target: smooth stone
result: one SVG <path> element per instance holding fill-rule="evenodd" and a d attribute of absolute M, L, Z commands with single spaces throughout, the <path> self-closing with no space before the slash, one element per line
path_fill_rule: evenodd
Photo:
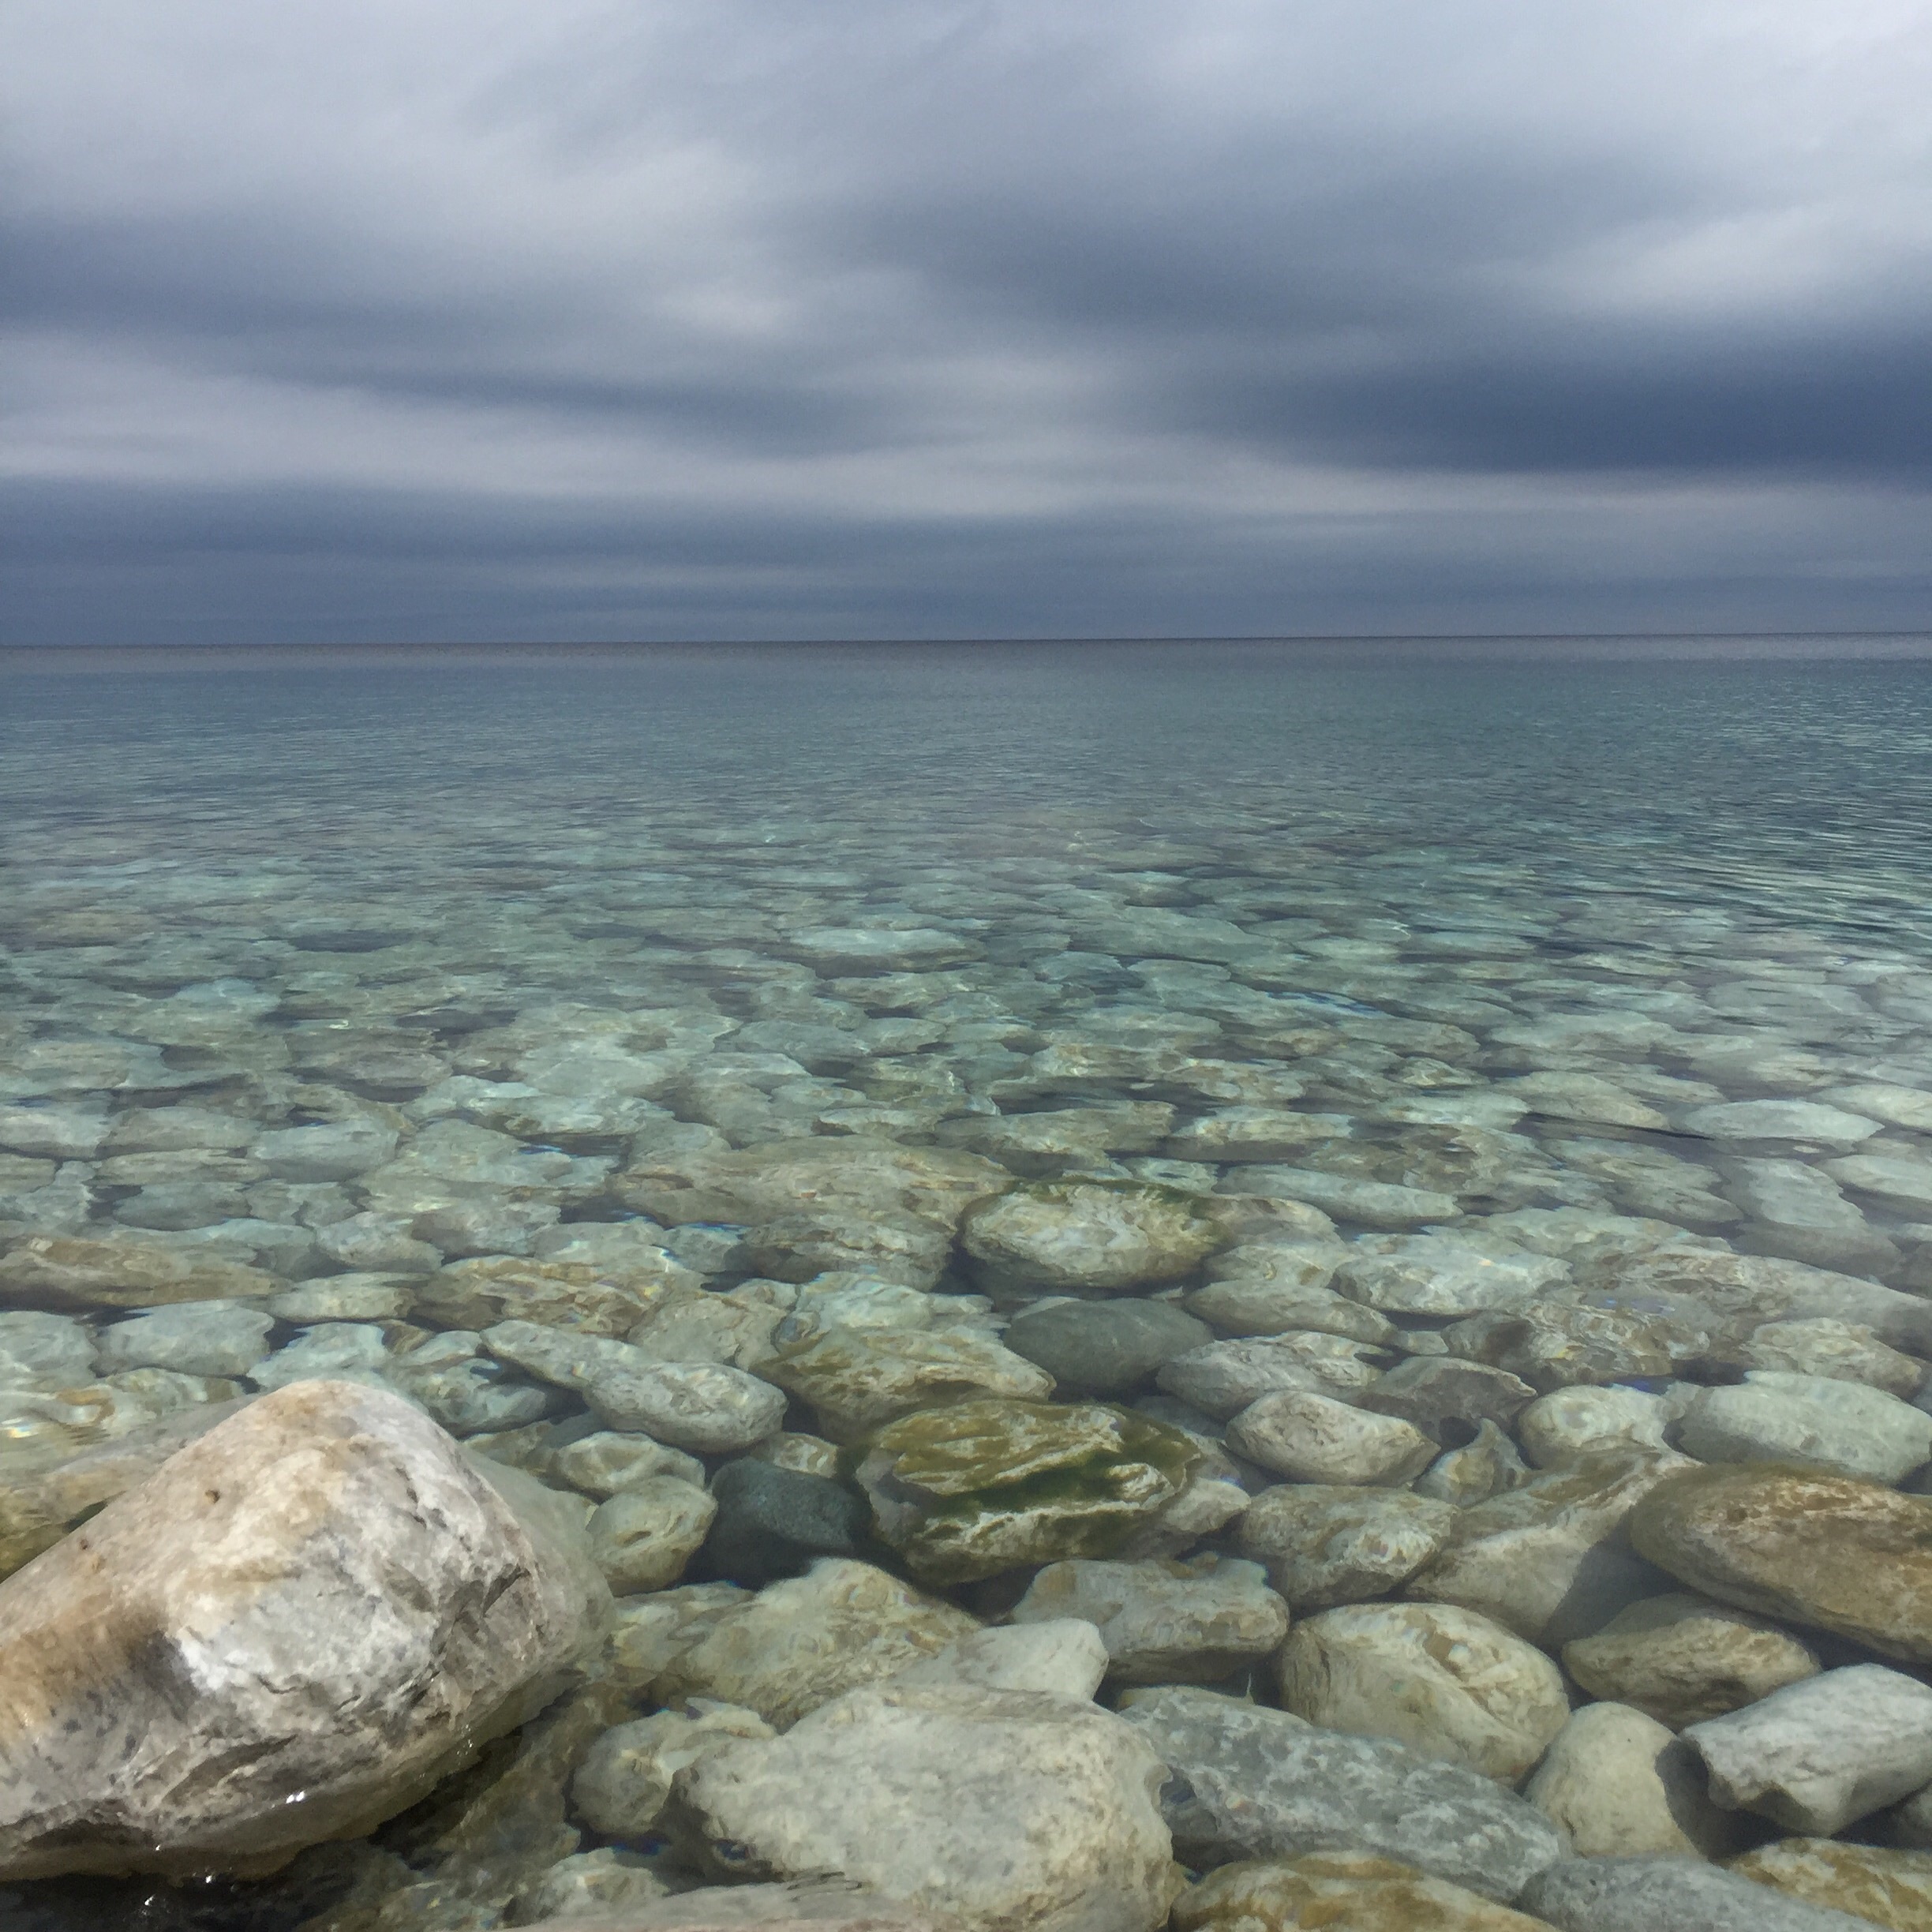
<path fill-rule="evenodd" d="M 679 1586 L 672 1589 L 618 1601 L 605 1661 L 613 1683 L 623 1693 L 661 1702 L 654 1692 L 657 1679 L 676 1660 L 703 1641 L 724 1619 L 752 1601 L 752 1593 L 727 1582 Z"/>
<path fill-rule="evenodd" d="M 1895 1155 L 1863 1155 L 1841 1158 L 1825 1163 L 1825 1171 L 1844 1185 L 1875 1197 L 1893 1208 L 1919 1215 L 1932 1211 L 1932 1161 Z"/>
<path fill-rule="evenodd" d="M 1252 1105 L 1223 1107 L 1186 1122 L 1167 1138 L 1165 1151 L 1174 1159 L 1219 1164 L 1269 1162 L 1290 1159 L 1320 1141 L 1346 1136 L 1353 1123 L 1347 1116 L 1307 1113 L 1286 1108 Z"/>
<path fill-rule="evenodd" d="M 747 1932 L 750 1927 L 765 1932 L 965 1932 L 960 1921 L 947 1912 L 907 1907 L 843 1880 L 805 1881 L 786 1884 L 709 1885 L 681 1891 L 662 1900 L 627 1909 L 618 1919 L 554 1919 L 526 1927 L 526 1932 Z"/>
<path fill-rule="evenodd" d="M 1797 1837 L 1759 1847 L 1730 1862 L 1732 1872 L 1803 1902 L 1852 1915 L 1893 1932 L 1923 1932 L 1932 1923 L 1932 1855 L 1923 1852 L 1884 1848 L 1817 1837 Z"/>
<path fill-rule="evenodd" d="M 947 1911 L 984 1932 L 1153 1932 L 1164 1923 L 1176 1887 L 1167 1831 L 1156 1801 L 1163 1769 L 1144 1736 L 1092 1704 L 1043 1693 L 885 1683 L 852 1691 L 772 1741 L 725 1743 L 680 1775 L 673 1803 L 719 1869 L 750 1879 L 837 1874 L 905 1904 Z"/>
<path fill-rule="evenodd" d="M 1242 1168 L 1217 1189 L 1219 1194 L 1277 1196 L 1316 1208 L 1339 1221 L 1373 1229 L 1410 1229 L 1457 1219 L 1460 1207 L 1453 1194 L 1396 1184 L 1362 1180 L 1311 1168 L 1268 1165 Z"/>
<path fill-rule="evenodd" d="M 840 1466 L 838 1446 L 822 1437 L 798 1432 L 781 1431 L 762 1441 L 746 1453 L 750 1458 L 770 1462 L 777 1466 L 813 1475 L 836 1477 Z"/>
<path fill-rule="evenodd" d="M 0 1825 L 0 1874 L 15 1878 L 74 1871 L 265 1874 L 309 1844 L 361 1834 L 420 1797 L 488 1739 L 525 1720 L 550 1699 L 604 1630 L 609 1597 L 581 1542 L 539 1485 L 468 1459 L 440 1430 L 399 1397 L 354 1386 L 310 1382 L 256 1400 L 191 1443 L 0 1589 L 0 1646 L 9 1694 L 0 1720 L 0 1761 L 9 1796 Z"/>
<path fill-rule="evenodd" d="M 659 1249 L 648 1261 L 631 1257 L 621 1270 L 560 1260 L 492 1255 L 458 1261 L 432 1275 L 416 1290 L 416 1306 L 429 1318 L 444 1326 L 481 1331 L 512 1320 L 608 1338 L 623 1338 L 647 1316 L 661 1299 L 679 1290 L 696 1290 L 700 1278 Z"/>
<path fill-rule="evenodd" d="M 1627 1603 L 1661 1593 L 1668 1580 L 1631 1548 L 1624 1526 L 1642 1498 L 1683 1463 L 1681 1458 L 1636 1456 L 1593 1458 L 1538 1473 L 1515 1488 L 1462 1511 L 1441 1554 L 1405 1586 L 1405 1594 L 1417 1599 L 1455 1603 L 1481 1612 L 1532 1642 L 1553 1650 L 1571 1638 L 1598 1629 Z"/>
<path fill-rule="evenodd" d="M 262 1305 L 276 1320 L 300 1326 L 331 1322 L 377 1322 L 403 1318 L 413 1307 L 414 1290 L 408 1283 L 389 1275 L 351 1273 L 309 1280 L 271 1297 Z"/>
<path fill-rule="evenodd" d="M 1659 1398 L 1634 1389 L 1580 1386 L 1552 1392 L 1530 1404 L 1517 1418 L 1516 1431 L 1526 1455 L 1539 1468 L 1548 1468 L 1589 1455 L 1624 1452 L 1666 1452 L 1665 1429 L 1672 1418 L 1669 1406 Z"/>
<path fill-rule="evenodd" d="M 67 1316 L 35 1310 L 0 1310 L 0 1387 L 59 1389 L 79 1385 L 91 1380 L 94 1372 L 95 1339 L 84 1326 Z"/>
<path fill-rule="evenodd" d="M 398 1133 L 370 1120 L 346 1120 L 270 1131 L 254 1140 L 248 1149 L 252 1158 L 262 1163 L 275 1178 L 298 1183 L 337 1181 L 354 1178 L 384 1164 L 396 1150 Z"/>
<path fill-rule="evenodd" d="M 232 1377 L 246 1375 L 270 1353 L 267 1338 L 275 1325 L 275 1317 L 256 1309 L 227 1302 L 182 1303 L 103 1328 L 98 1340 L 98 1362 L 103 1372 L 142 1367 L 164 1368 L 195 1375 Z"/>
<path fill-rule="evenodd" d="M 1736 1848 L 1739 1821 L 1711 1803 L 1699 1761 L 1668 1728 L 1631 1706 L 1612 1702 L 1586 1704 L 1571 1715 L 1524 1787 L 1523 1795 L 1564 1833 L 1574 1855 L 1583 1858 L 1666 1855 L 1717 1859 Z"/>
<path fill-rule="evenodd" d="M 1361 1604 L 1332 1608 L 1297 1622 L 1282 1650 L 1278 1665 L 1282 1705 L 1313 1724 L 1344 1732 L 1394 1739 L 1416 1750 L 1513 1784 L 1541 1755 L 1571 1715 L 1560 1671 L 1545 1655 L 1485 1616 L 1444 1604 Z"/>
<path fill-rule="evenodd" d="M 718 1508 L 704 1547 L 702 1567 L 706 1573 L 754 1588 L 802 1572 L 820 1557 L 856 1556 L 865 1542 L 870 1518 L 865 1500 L 848 1486 L 830 1478 L 750 1458 L 731 1462 L 717 1471 L 710 1488 Z"/>
<path fill-rule="evenodd" d="M 1069 1616 L 976 1631 L 956 1640 L 935 1655 L 894 1673 L 891 1681 L 901 1685 L 967 1684 L 989 1689 L 1048 1692 L 1077 1699 L 1093 1698 L 1109 1671 L 1109 1651 L 1100 1631 L 1086 1618 Z"/>
<path fill-rule="evenodd" d="M 1889 1346 L 1866 1325 L 1819 1317 L 1765 1324 L 1755 1330 L 1743 1344 L 1739 1357 L 1745 1367 L 1827 1377 L 1865 1383 L 1904 1400 L 1913 1399 L 1926 1382 L 1927 1368 L 1925 1361 Z"/>
<path fill-rule="evenodd" d="M 1043 1401 L 1054 1392 L 1051 1375 L 990 1336 L 969 1329 L 827 1331 L 764 1366 L 764 1372 L 774 1383 L 811 1404 L 828 1436 L 848 1441 L 903 1416 L 949 1402 L 994 1398 Z"/>
<path fill-rule="evenodd" d="M 1932 1663 L 1932 1503 L 1847 1477 L 1777 1465 L 1743 1464 L 1679 1470 L 1645 1498 L 1629 1520 L 1631 1540 L 1640 1554 L 1692 1589 L 1747 1610 L 1832 1632 L 1906 1662 Z"/>
<path fill-rule="evenodd" d="M 1679 1425 L 1679 1440 L 1685 1451 L 1708 1463 L 1766 1462 L 1801 1465 L 1895 1485 L 1932 1455 L 1932 1415 L 1859 1382 L 1754 1368 L 1742 1384 L 1704 1389 L 1691 1402 Z"/>
<path fill-rule="evenodd" d="M 1182 1305 L 1188 1312 L 1226 1335 L 1237 1338 L 1271 1336 L 1293 1331 L 1323 1332 L 1376 1345 L 1387 1345 L 1398 1332 L 1387 1318 L 1327 1288 L 1244 1277 L 1215 1281 L 1185 1296 Z"/>
<path fill-rule="evenodd" d="M 336 1377 L 364 1380 L 373 1385 L 382 1381 L 391 1362 L 385 1330 L 375 1324 L 320 1324 L 306 1329 L 293 1342 L 258 1361 L 249 1372 L 249 1378 L 260 1390 L 276 1389 L 297 1381 Z"/>
<path fill-rule="evenodd" d="M 576 1438 L 549 1453 L 541 1471 L 546 1480 L 554 1479 L 600 1501 L 659 1478 L 668 1477 L 702 1488 L 706 1485 L 704 1466 L 698 1458 L 642 1435 L 601 1431 Z"/>
<path fill-rule="evenodd" d="M 1163 1103 L 1126 1103 L 1001 1116 L 972 1115 L 944 1125 L 940 1133 L 945 1141 L 968 1145 L 1020 1174 L 1033 1178 L 1050 1177 L 1073 1166 L 1088 1167 L 1111 1155 L 1147 1152 L 1159 1145 L 1173 1122 L 1174 1109 Z"/>
<path fill-rule="evenodd" d="M 18 1154 L 63 1161 L 91 1161 L 101 1147 L 110 1125 L 107 1116 L 83 1107 L 0 1106 L 0 1148 Z"/>
<path fill-rule="evenodd" d="M 1668 1855 L 1661 1857 L 1565 1859 L 1533 1878 L 1516 1900 L 1525 1910 L 1562 1932 L 1871 1932 L 1867 1921 L 1788 1898 L 1715 1866 Z"/>
<path fill-rule="evenodd" d="M 1819 1672 L 1817 1652 L 1795 1635 L 1764 1619 L 1694 1594 L 1676 1593 L 1629 1604 L 1596 1634 L 1566 1643 L 1562 1653 L 1565 1668 L 1592 1695 L 1632 1706 L 1674 1729 L 1732 1711 Z"/>
<path fill-rule="evenodd" d="M 773 1584 L 751 1597 L 735 1596 L 700 1638 L 666 1662 L 655 1681 L 655 1694 L 662 1702 L 703 1696 L 753 1709 L 780 1730 L 844 1692 L 915 1664 L 980 1627 L 972 1616 L 873 1567 L 856 1561 L 828 1559 L 818 1562 L 805 1576 Z"/>
<path fill-rule="evenodd" d="M 1106 1649 L 1110 1677 L 1129 1683 L 1218 1680 L 1276 1649 L 1288 1631 L 1288 1612 L 1257 1563 L 1211 1555 L 1191 1563 L 1073 1560 L 1049 1564 L 1039 1571 L 1011 1614 L 1015 1623 L 1081 1619 L 1098 1628 Z"/>
<path fill-rule="evenodd" d="M 1682 1118 L 1683 1130 L 1695 1136 L 1731 1141 L 1785 1140 L 1835 1147 L 1854 1147 L 1879 1130 L 1877 1121 L 1821 1103 L 1776 1099 L 1726 1103 L 1692 1109 Z"/>
<path fill-rule="evenodd" d="M 1168 1360 L 1155 1379 L 1160 1389 L 1221 1421 L 1230 1418 L 1265 1395 L 1288 1390 L 1350 1398 L 1353 1393 L 1375 1383 L 1385 1357 L 1367 1356 L 1366 1345 L 1331 1335 L 1291 1333 L 1273 1336 L 1208 1342 Z"/>
<path fill-rule="evenodd" d="M 1563 1856 L 1561 1836 L 1540 1812 L 1479 1773 L 1421 1755 L 1387 1739 L 1350 1736 L 1312 1725 L 1292 1714 L 1184 1686 L 1130 1691 L 1122 1700 L 1122 1717 L 1143 1731 L 1171 1774 L 1161 1797 L 1180 1857 L 1198 1866 L 1253 1858 L 1294 1858 L 1320 1852 L 1360 1852 L 1388 1858 L 1495 1899 L 1513 1899 L 1534 1874 Z"/>
<path fill-rule="evenodd" d="M 1264 1396 L 1241 1412 L 1229 1425 L 1228 1442 L 1234 1451 L 1290 1481 L 1332 1485 L 1398 1485 L 1417 1474 L 1434 1458 L 1434 1446 L 1420 1430 L 1401 1419 L 1366 1412 L 1324 1395 L 1286 1389 Z"/>
<path fill-rule="evenodd" d="M 1543 1394 L 1577 1384 L 1606 1384 L 1672 1377 L 1725 1355 L 1729 1339 L 1714 1317 L 1688 1318 L 1683 1308 L 1660 1308 L 1651 1298 L 1573 1290 L 1515 1310 L 1465 1318 L 1441 1332 L 1451 1354 L 1510 1372 Z"/>
<path fill-rule="evenodd" d="M 740 1370 L 715 1363 L 660 1363 L 621 1342 L 509 1320 L 483 1331 L 482 1342 L 493 1354 L 542 1380 L 578 1391 L 597 1417 L 614 1430 L 644 1432 L 670 1445 L 701 1455 L 728 1454 L 743 1450 L 777 1430 L 783 1419 L 786 1401 L 781 1390 Z"/>
<path fill-rule="evenodd" d="M 511 1926 L 571 1923 L 574 1932 L 584 1932 L 585 1923 L 614 1912 L 628 1919 L 633 1911 L 672 1896 L 668 1885 L 648 1858 L 607 1846 L 591 1852 L 571 1854 L 548 1868 L 511 1897 L 504 1922 Z"/>
<path fill-rule="evenodd" d="M 1293 1859 L 1245 1860 L 1219 1867 L 1192 1886 L 1176 1901 L 1173 1922 L 1178 1932 L 1295 1932 L 1297 1928 L 1318 1926 L 1337 1932 L 1547 1932 L 1539 1923 L 1476 1893 L 1385 1859 L 1357 1852 L 1324 1852 Z"/>
<path fill-rule="evenodd" d="M 1582 1072 L 1552 1071 L 1532 1074 L 1502 1083 L 1498 1091 L 1522 1104 L 1528 1111 L 1544 1118 L 1657 1132 L 1668 1131 L 1668 1118 L 1607 1078 Z"/>
<path fill-rule="evenodd" d="M 1720 1804 L 1755 1811 L 1795 1832 L 1825 1837 L 1932 1782 L 1932 1687 L 1881 1664 L 1860 1664 L 1830 1671 L 1784 1687 L 1744 1708 L 1687 1727 L 1682 1735 L 1708 1767 L 1712 1795 Z"/>
<path fill-rule="evenodd" d="M 961 1222 L 960 1240 L 968 1254 L 1000 1275 L 1049 1291 L 1099 1294 L 1155 1286 L 1183 1279 L 1225 1241 L 1219 1225 L 1193 1196 L 1147 1183 L 1076 1181 L 1030 1183 L 970 1208 Z"/>
<path fill-rule="evenodd" d="M 1485 1421 L 1507 1432 L 1537 1392 L 1526 1382 L 1504 1370 L 1480 1363 L 1443 1357 L 1415 1357 L 1397 1365 L 1371 1384 L 1358 1398 L 1358 1406 L 1376 1413 L 1398 1417 L 1445 1446 L 1457 1446 Z"/>
<path fill-rule="evenodd" d="M 593 1829 L 606 1837 L 631 1841 L 646 1837 L 655 1828 L 667 1803 L 677 1773 L 728 1739 L 769 1739 L 777 1733 L 755 1711 L 700 1698 L 683 1709 L 664 1711 L 605 1730 L 593 1743 L 571 1782 L 572 1808 Z"/>
<path fill-rule="evenodd" d="M 1050 1373 L 1058 1390 L 1076 1395 L 1106 1396 L 1130 1394 L 1148 1383 L 1164 1362 L 1212 1341 L 1211 1331 L 1201 1321 L 1168 1302 L 1118 1299 L 1112 1301 L 1065 1301 L 1022 1311 L 1005 1331 L 1004 1346 Z"/>
<path fill-rule="evenodd" d="M 285 1285 L 274 1276 L 250 1267 L 137 1239 L 100 1240 L 30 1234 L 0 1253 L 0 1301 L 81 1311 L 98 1308 L 143 1309 L 167 1304 L 223 1299 L 250 1300 L 271 1295 Z"/>
<path fill-rule="evenodd" d="M 1417 1495 L 1463 1507 L 1473 1507 L 1527 1481 L 1530 1473 L 1513 1443 L 1493 1422 L 1486 1419 L 1479 1423 L 1474 1440 L 1439 1456 L 1411 1485 Z"/>
<path fill-rule="evenodd" d="M 593 1556 L 615 1594 L 646 1593 L 675 1585 L 703 1543 L 718 1509 L 715 1500 L 703 1488 L 668 1476 L 657 1476 L 630 1485 L 597 1506 L 587 1523 Z"/>
<path fill-rule="evenodd" d="M 776 1354 L 773 1334 L 788 1320 L 788 1306 L 764 1297 L 765 1283 L 724 1292 L 694 1289 L 668 1291 L 625 1335 L 629 1343 L 657 1361 L 716 1361 L 757 1373 Z M 770 1284 L 771 1289 L 781 1290 L 787 1305 L 799 1293 L 791 1284 Z"/>
<path fill-rule="evenodd" d="M 1512 1255 L 1497 1254 L 1443 1235 L 1421 1234 L 1394 1241 L 1370 1239 L 1355 1244 L 1335 1273 L 1339 1291 L 1385 1314 L 1451 1318 L 1516 1306 L 1569 1279 L 1570 1267 L 1560 1260 L 1527 1251 Z"/>
<path fill-rule="evenodd" d="M 870 1438 L 856 1478 L 871 1502 L 876 1531 L 923 1578 L 943 1584 L 972 1581 L 1023 1564 L 1114 1555 L 1123 1541 L 1185 1492 L 1202 1451 L 1181 1431 L 1142 1414 L 1098 1405 L 976 1401 L 920 1412 L 888 1425 Z"/>
<path fill-rule="evenodd" d="M 1884 1082 L 1852 1084 L 1827 1090 L 1818 1096 L 1821 1100 L 1860 1115 L 1916 1132 L 1932 1133 L 1932 1091 Z"/>
<path fill-rule="evenodd" d="M 856 974 L 929 971 L 973 958 L 976 949 L 959 934 L 938 927 L 877 928 L 849 927 L 809 927 L 788 934 L 784 950 L 823 973 Z"/>
<path fill-rule="evenodd" d="M 1298 1484 L 1269 1488 L 1256 1496 L 1240 1519 L 1237 1539 L 1243 1554 L 1264 1564 L 1271 1585 L 1294 1611 L 1313 1611 L 1383 1596 L 1399 1586 L 1441 1550 L 1456 1518 L 1454 1507 L 1401 1490 L 1381 1491 Z"/>

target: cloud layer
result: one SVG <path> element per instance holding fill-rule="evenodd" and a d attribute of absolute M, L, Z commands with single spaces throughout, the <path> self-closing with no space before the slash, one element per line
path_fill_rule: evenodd
<path fill-rule="evenodd" d="M 337 0 L 328 9 L 263 8 L 256 0 L 19 0 L 1 93 L 9 417 L 0 496 L 9 642 L 149 642 L 1923 627 L 1932 617 L 1932 21 L 1918 0 L 1623 0 L 1614 9 L 1553 9 L 1526 0 Z"/>

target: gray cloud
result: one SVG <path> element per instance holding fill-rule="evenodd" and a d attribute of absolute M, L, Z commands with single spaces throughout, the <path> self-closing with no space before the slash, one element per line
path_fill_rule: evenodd
<path fill-rule="evenodd" d="M 286 638 L 1055 635 L 1918 626 L 1932 620 L 1932 212 L 1919 105 L 1932 71 L 1932 24 L 1906 0 L 1849 0 L 1826 20 L 1796 0 L 1643 0 L 1588 15 L 1496 0 L 1157 6 L 1150 0 L 836 0 L 808 11 L 766 0 L 347 0 L 324 17 L 229 0 L 181 0 L 163 22 L 137 0 L 42 0 L 21 10 L 4 95 L 10 455 L 0 485 L 8 638 L 23 642 Z"/>

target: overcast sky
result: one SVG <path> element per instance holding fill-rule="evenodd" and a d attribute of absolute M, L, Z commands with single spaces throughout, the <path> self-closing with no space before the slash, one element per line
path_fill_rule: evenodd
<path fill-rule="evenodd" d="M 0 15 L 0 153 L 8 421 L 0 498 L 7 642 L 1168 635 L 1926 627 L 1932 595 L 1932 7 L 1913 0 L 8 0 Z"/>

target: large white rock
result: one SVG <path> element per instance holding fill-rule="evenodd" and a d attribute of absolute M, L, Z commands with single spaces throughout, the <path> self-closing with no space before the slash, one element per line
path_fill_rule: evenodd
<path fill-rule="evenodd" d="M 1932 1780 L 1932 1687 L 1881 1665 L 1863 1664 L 1837 1669 L 1785 1687 L 1756 1703 L 1686 1728 L 1683 1737 L 1701 1754 L 1710 1774 L 1712 1795 L 1724 1805 L 1753 1810 L 1799 1833 L 1827 1837 Z"/>
<path fill-rule="evenodd" d="M 721 1872 L 751 1879 L 841 1874 L 902 1903 L 945 1910 L 987 1932 L 1151 1932 L 1164 1921 L 1177 1886 L 1168 1832 L 1157 1803 L 1166 1769 L 1145 1739 L 1120 1719 L 1088 1703 L 1045 1693 L 886 1683 L 851 1691 L 769 1742 L 725 1743 L 678 1777 L 672 1809 Z"/>
<path fill-rule="evenodd" d="M 260 1398 L 185 1447 L 0 1588 L 0 1878 L 81 1871 L 268 1872 L 318 1840 L 360 1834 L 416 1799 L 489 1738 L 526 1720 L 556 1692 L 609 1617 L 609 1597 L 565 1507 L 529 1478 L 476 1463 L 421 1413 L 394 1394 L 355 1384 L 309 1380 Z"/>
<path fill-rule="evenodd" d="M 1437 1604 L 1361 1604 L 1331 1608 L 1297 1623 L 1282 1649 L 1279 1665 L 1283 1706 L 1312 1723 L 1347 1733 L 1393 1738 L 1415 1750 L 1515 1784 L 1562 1729 L 1571 1713 L 1560 1671 L 1548 1657 L 1485 1616 L 1453 1605 Z"/>

